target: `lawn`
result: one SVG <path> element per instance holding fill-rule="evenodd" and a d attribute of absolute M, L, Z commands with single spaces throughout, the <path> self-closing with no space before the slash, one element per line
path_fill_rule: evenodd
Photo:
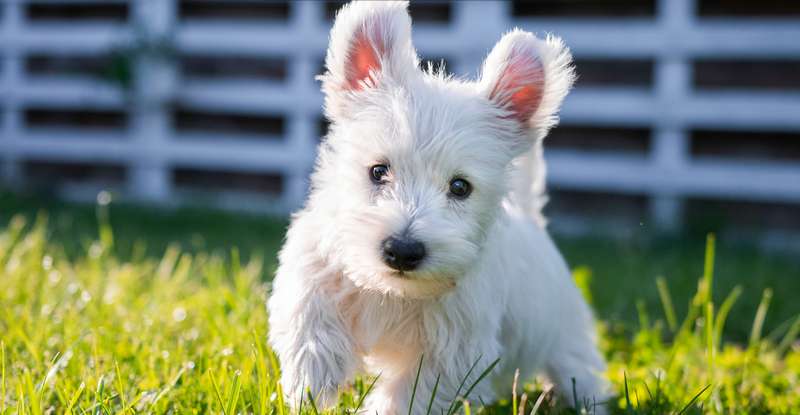
<path fill-rule="evenodd" d="M 165 211 L 126 205 L 83 206 L 0 193 L 0 413 L 28 413 L 286 413 L 276 381 L 279 369 L 265 342 L 267 328 L 264 301 L 286 221 L 267 218 L 202 210 Z M 610 403 L 617 413 L 800 413 L 800 344 L 796 341 L 800 326 L 800 306 L 793 298 L 800 290 L 800 260 L 720 240 L 706 253 L 704 236 L 664 237 L 636 235 L 626 239 L 556 238 L 597 312 L 604 348 L 610 363 L 608 374 L 619 397 Z M 518 394 L 486 408 L 460 408 L 457 412 L 516 413 L 521 405 L 529 414 L 544 387 L 536 382 L 518 386 Z M 371 381 L 365 378 L 343 393 L 339 411 L 353 411 Z M 570 413 L 546 394 L 536 413 Z M 302 411 L 316 413 L 310 403 Z"/>

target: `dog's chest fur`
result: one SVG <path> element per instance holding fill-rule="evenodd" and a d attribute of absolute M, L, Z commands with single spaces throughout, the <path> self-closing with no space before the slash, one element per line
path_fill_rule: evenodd
<path fill-rule="evenodd" d="M 468 328 L 471 323 L 464 310 L 454 305 L 453 297 L 458 295 L 457 291 L 449 294 L 443 298 L 429 299 L 408 299 L 366 291 L 357 287 L 345 276 L 341 276 L 337 284 L 332 284 L 330 293 L 343 320 L 352 334 L 360 353 L 365 360 L 366 368 L 378 364 L 383 367 L 385 362 L 415 362 L 424 353 L 435 352 L 441 345 L 442 339 L 453 338 L 448 334 Z"/>
<path fill-rule="evenodd" d="M 346 278 L 342 276 L 339 284 L 334 287 L 339 292 L 331 293 L 336 300 L 336 305 L 344 321 L 355 338 L 361 352 L 365 355 L 386 349 L 399 348 L 406 349 L 413 348 L 417 349 L 421 348 L 424 341 L 424 306 L 419 300 L 411 301 L 361 290 Z"/>

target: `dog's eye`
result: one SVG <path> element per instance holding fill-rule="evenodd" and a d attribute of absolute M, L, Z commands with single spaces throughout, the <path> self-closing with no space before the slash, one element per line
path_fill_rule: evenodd
<path fill-rule="evenodd" d="M 388 175 L 389 171 L 388 166 L 380 164 L 370 167 L 370 178 L 373 183 L 380 184 L 384 182 L 384 178 Z"/>
<path fill-rule="evenodd" d="M 465 180 L 460 178 L 456 178 L 450 181 L 449 190 L 450 195 L 454 197 L 459 199 L 463 199 L 467 198 L 470 194 L 472 190 L 471 185 Z"/>

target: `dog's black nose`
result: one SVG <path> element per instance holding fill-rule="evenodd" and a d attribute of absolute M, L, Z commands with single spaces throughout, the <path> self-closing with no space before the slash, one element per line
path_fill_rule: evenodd
<path fill-rule="evenodd" d="M 425 245 L 421 242 L 408 237 L 396 237 L 392 236 L 383 241 L 382 246 L 382 254 L 384 263 L 394 269 L 401 271 L 407 271 L 415 269 L 422 261 L 426 255 Z"/>

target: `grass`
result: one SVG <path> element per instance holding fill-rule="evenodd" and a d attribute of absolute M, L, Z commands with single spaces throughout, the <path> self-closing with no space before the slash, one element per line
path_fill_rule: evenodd
<path fill-rule="evenodd" d="M 0 206 L 0 413 L 220 413 L 289 414 L 276 381 L 280 369 L 265 342 L 267 327 L 264 301 L 285 222 L 205 211 L 162 212 L 127 206 L 79 206 L 1 195 Z M 678 244 L 669 239 L 610 242 L 590 238 L 560 239 L 559 243 L 576 269 L 575 276 L 597 309 L 603 348 L 609 360 L 608 375 L 618 396 L 611 404 L 617 414 L 695 413 L 800 413 L 800 311 L 791 295 L 798 292 L 798 261 L 720 242 Z M 571 413 L 537 382 L 515 384 L 517 393 L 485 408 L 454 401 L 458 413 L 532 413 Z M 374 379 L 360 379 L 342 395 L 338 412 L 355 411 Z M 308 401 L 302 413 L 315 414 L 320 409 Z"/>

